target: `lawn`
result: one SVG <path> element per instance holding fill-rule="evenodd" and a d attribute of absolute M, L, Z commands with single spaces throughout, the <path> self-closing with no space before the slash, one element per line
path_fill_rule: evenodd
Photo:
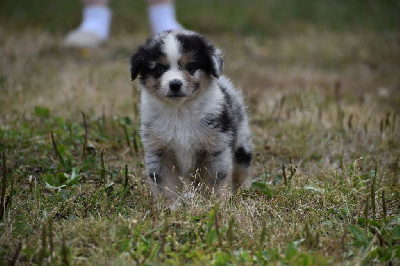
<path fill-rule="evenodd" d="M 112 36 L 104 46 L 96 49 L 68 49 L 62 46 L 63 35 L 79 23 L 79 1 L 19 1 L 5 0 L 0 3 L 0 233 L 0 264 L 69 264 L 98 265 L 166 264 L 258 264 L 329 265 L 338 264 L 400 264 L 400 15 L 400 4 L 396 1 L 297 1 L 247 1 L 185 0 L 177 1 L 178 18 L 184 26 L 204 34 L 224 51 L 225 72 L 244 93 L 248 106 L 255 153 L 251 176 L 254 181 L 251 187 L 223 200 L 193 198 L 174 211 L 155 205 L 145 177 L 137 111 L 139 94 L 135 81 L 131 83 L 127 59 L 149 35 L 144 1 L 112 1 L 114 16 Z"/>

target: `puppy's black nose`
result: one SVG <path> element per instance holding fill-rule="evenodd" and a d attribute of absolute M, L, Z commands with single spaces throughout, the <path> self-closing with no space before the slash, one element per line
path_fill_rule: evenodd
<path fill-rule="evenodd" d="M 176 79 L 171 81 L 170 80 L 169 86 L 171 91 L 174 92 L 178 92 L 180 90 L 182 86 L 182 82 Z"/>

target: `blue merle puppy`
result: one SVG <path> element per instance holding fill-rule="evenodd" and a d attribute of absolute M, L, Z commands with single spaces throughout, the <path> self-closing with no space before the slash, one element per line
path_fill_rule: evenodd
<path fill-rule="evenodd" d="M 145 162 L 153 193 L 166 197 L 170 203 L 174 203 L 181 193 L 183 188 L 190 184 L 195 186 L 202 195 L 209 195 L 213 192 L 220 194 L 229 185 L 235 192 L 239 187 L 249 185 L 249 170 L 252 159 L 252 145 L 247 113 L 242 95 L 227 78 L 221 75 L 223 68 L 222 53 L 204 37 L 194 32 L 182 30 L 164 32 L 147 40 L 130 59 L 131 79 L 135 80 L 139 75 L 139 87 L 141 91 L 141 135 L 145 153 Z"/>

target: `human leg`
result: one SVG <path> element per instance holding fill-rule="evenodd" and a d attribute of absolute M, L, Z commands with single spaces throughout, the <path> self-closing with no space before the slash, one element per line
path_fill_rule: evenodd
<path fill-rule="evenodd" d="M 109 0 L 81 0 L 83 5 L 83 15 L 82 22 L 78 28 L 70 32 L 66 37 L 64 41 L 67 46 L 82 47 L 93 47 L 97 46 L 108 39 L 109 35 L 111 20 L 111 11 L 108 6 Z M 146 0 L 148 8 L 148 18 L 153 35 L 166 30 L 182 29 L 182 26 L 177 22 L 176 18 L 174 0 Z"/>
<path fill-rule="evenodd" d="M 166 30 L 182 29 L 182 26 L 178 22 L 176 18 L 175 5 L 173 0 L 147 0 L 148 8 L 148 17 L 152 33 L 156 34 Z"/>

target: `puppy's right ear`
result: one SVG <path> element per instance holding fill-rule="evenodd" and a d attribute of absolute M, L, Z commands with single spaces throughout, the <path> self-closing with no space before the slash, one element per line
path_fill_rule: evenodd
<path fill-rule="evenodd" d="M 130 64 L 131 80 L 134 81 L 137 77 L 140 71 L 140 70 L 143 60 L 140 52 L 135 53 L 137 54 L 132 55 L 132 56 L 130 59 Z"/>

